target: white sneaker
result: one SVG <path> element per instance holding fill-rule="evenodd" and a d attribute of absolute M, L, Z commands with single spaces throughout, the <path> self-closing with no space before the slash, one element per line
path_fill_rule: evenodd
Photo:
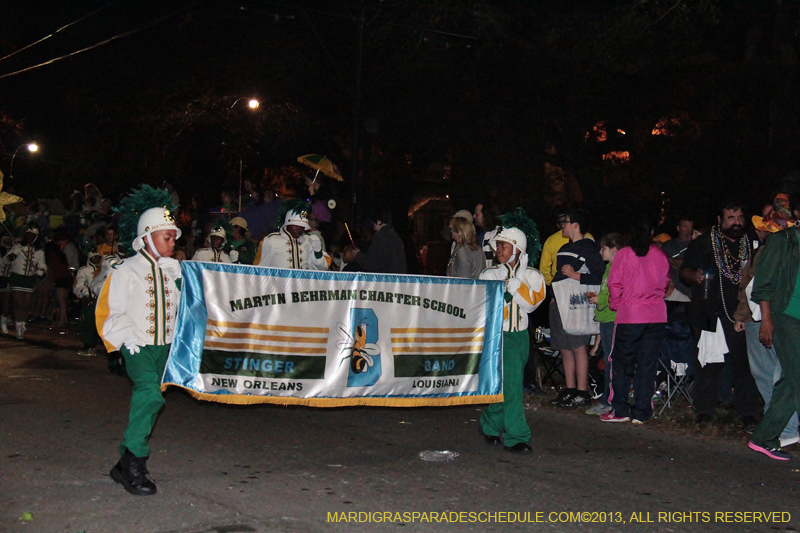
<path fill-rule="evenodd" d="M 89 348 L 82 350 L 78 351 L 78 355 L 81 356 L 88 357 L 92 357 L 96 356 L 96 353 L 95 348 Z"/>
<path fill-rule="evenodd" d="M 784 447 L 795 444 L 799 442 L 800 442 L 800 435 L 795 436 L 784 439 L 780 439 L 780 447 Z"/>
<path fill-rule="evenodd" d="M 16 329 L 16 338 L 19 340 L 23 340 L 26 327 L 26 326 L 25 322 L 17 322 L 15 323 Z"/>
<path fill-rule="evenodd" d="M 0 316 L 0 329 L 4 335 L 8 335 L 9 334 L 8 327 L 8 321 L 9 323 L 8 317 L 4 316 Z"/>

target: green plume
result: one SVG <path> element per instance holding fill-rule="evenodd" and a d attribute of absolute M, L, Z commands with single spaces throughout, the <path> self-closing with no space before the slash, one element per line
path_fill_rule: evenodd
<path fill-rule="evenodd" d="M 529 265 L 535 267 L 538 263 L 542 247 L 540 236 L 536 223 L 530 219 L 523 208 L 517 207 L 515 210 L 500 216 L 501 226 L 508 228 L 516 228 L 522 231 L 526 235 L 527 241 L 526 253 L 529 255 Z"/>
<path fill-rule="evenodd" d="M 127 256 L 135 255 L 132 244 L 137 235 L 139 217 L 150 208 L 163 207 L 173 213 L 177 210 L 177 206 L 172 202 L 171 194 L 165 189 L 158 189 L 145 184 L 139 189 L 131 189 L 130 193 L 121 200 L 119 207 L 112 209 L 120 215 L 119 224 L 119 231 L 120 241 Z"/>

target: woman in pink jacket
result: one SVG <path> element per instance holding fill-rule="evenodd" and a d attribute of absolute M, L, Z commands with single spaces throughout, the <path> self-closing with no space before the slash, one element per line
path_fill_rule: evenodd
<path fill-rule="evenodd" d="M 652 243 L 653 225 L 648 219 L 640 218 L 635 221 L 631 229 L 631 244 L 618 252 L 609 272 L 608 284 L 610 308 L 616 311 L 614 340 L 614 349 L 611 355 L 611 384 L 609 400 L 613 410 L 599 417 L 606 422 L 627 422 L 632 419 L 635 424 L 644 423 L 652 417 L 653 411 L 652 402 L 660 348 L 664 338 L 667 316 L 664 298 L 670 282 L 668 260 L 664 253 Z M 634 387 L 634 406 L 628 405 L 628 395 L 632 379 Z"/>

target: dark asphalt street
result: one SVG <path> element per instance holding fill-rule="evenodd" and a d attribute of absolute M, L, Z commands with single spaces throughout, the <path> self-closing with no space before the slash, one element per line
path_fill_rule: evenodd
<path fill-rule="evenodd" d="M 79 358 L 76 338 L 33 327 L 26 342 L 0 338 L 0 532 L 181 532 L 192 533 L 358 531 L 630 531 L 635 532 L 794 531 L 800 527 L 800 504 L 797 497 L 800 457 L 783 464 L 747 450 L 746 442 L 674 435 L 646 426 L 599 423 L 598 418 L 533 407 L 527 412 L 533 435 L 533 456 L 519 456 L 484 445 L 477 431 L 481 406 L 408 409 L 372 408 L 316 409 L 262 405 L 232 406 L 196 401 L 180 389 L 171 389 L 151 441 L 153 451 L 148 465 L 159 487 L 154 497 L 133 497 L 107 475 L 117 459 L 116 449 L 126 424 L 130 382 L 106 371 L 105 357 Z M 449 463 L 425 462 L 417 455 L 424 450 L 455 450 L 461 455 Z M 373 521 L 332 523 L 334 516 Z M 769 513 L 773 523 L 751 522 L 765 517 L 752 512 Z M 389 512 L 397 522 L 377 522 Z"/>

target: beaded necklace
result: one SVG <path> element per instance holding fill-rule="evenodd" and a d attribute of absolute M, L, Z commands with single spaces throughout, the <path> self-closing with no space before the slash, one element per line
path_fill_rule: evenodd
<path fill-rule="evenodd" d="M 733 257 L 727 244 L 721 235 L 718 226 L 713 226 L 711 231 L 712 235 L 711 241 L 716 265 L 720 274 L 736 285 L 740 283 L 742 276 L 742 264 L 750 260 L 750 249 L 749 240 L 746 234 L 742 236 L 739 245 L 739 257 Z"/>
<path fill-rule="evenodd" d="M 725 240 L 721 236 L 718 226 L 712 226 L 712 247 L 714 254 L 714 258 L 719 274 L 720 295 L 725 316 L 730 323 L 735 322 L 728 310 L 725 300 L 723 289 L 723 276 L 738 286 L 742 277 L 742 264 L 750 259 L 750 244 L 747 235 L 743 235 L 739 244 L 739 257 L 735 259 L 732 255 Z"/>

